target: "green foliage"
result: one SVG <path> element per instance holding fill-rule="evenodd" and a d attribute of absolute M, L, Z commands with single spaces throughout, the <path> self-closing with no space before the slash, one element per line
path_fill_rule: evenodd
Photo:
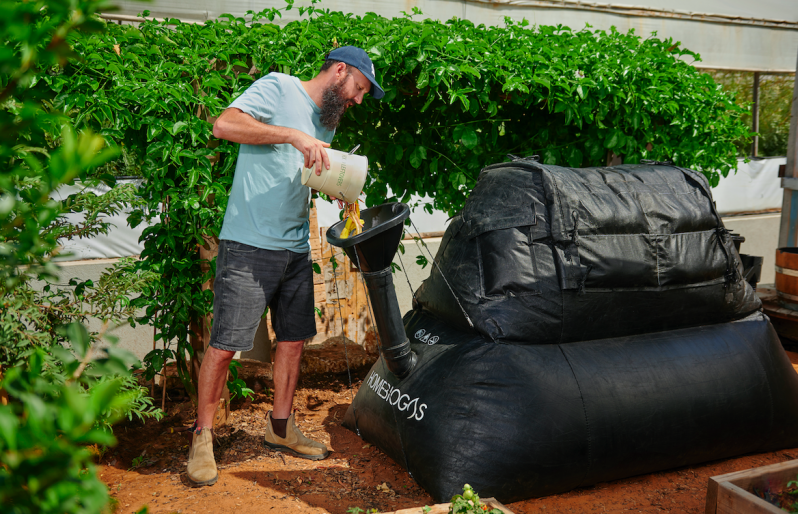
<path fill-rule="evenodd" d="M 497 508 L 488 509 L 480 500 L 478 495 L 469 484 L 465 484 L 463 488 L 463 493 L 459 495 L 454 495 L 451 500 L 451 505 L 449 510 L 449 514 L 502 514 L 501 510 Z"/>
<path fill-rule="evenodd" d="M 760 76 L 759 103 L 759 156 L 786 156 L 790 121 L 792 100 L 795 76 L 791 74 L 783 75 L 764 75 Z M 746 111 L 740 119 L 748 126 L 752 126 L 753 72 L 727 71 L 709 72 L 715 82 L 722 85 L 723 89 L 733 95 L 736 103 Z M 751 154 L 751 139 L 746 137 L 735 141 L 739 156 L 747 156 Z"/>
<path fill-rule="evenodd" d="M 414 19 L 420 11 L 390 20 L 371 13 L 361 17 L 312 7 L 300 9 L 301 19 L 282 26 L 270 23 L 282 14 L 280 8 L 248 13 L 247 19 L 230 16 L 191 25 L 174 19 L 142 22 L 139 26 L 109 24 L 105 33 L 76 33 L 72 40 L 82 61 L 39 75 L 38 88 L 56 96 L 53 104 L 73 115 L 78 128 L 91 129 L 123 147 L 126 165 L 144 171 L 147 180 L 140 193 L 146 204 L 128 218 L 133 227 L 145 219 L 154 223 L 143 234 L 142 267 L 161 277 L 147 287 L 137 304 L 147 310 L 139 322 L 155 325 L 156 338 L 170 343 L 147 357 L 148 374 L 158 373 L 168 359 L 176 359 L 181 379 L 189 385 L 186 360 L 191 351 L 188 326 L 212 310 L 212 293 L 200 287 L 214 272 L 201 273 L 197 247 L 219 234 L 239 146 L 212 138 L 212 121 L 253 81 L 271 71 L 290 73 L 306 81 L 316 74 L 327 52 L 339 45 L 356 44 L 369 52 L 387 94 L 382 102 L 369 99 L 345 114 L 334 144 L 347 150 L 359 143 L 372 164 L 366 189 L 368 205 L 385 202 L 388 190 L 406 202 L 413 193 L 433 198 L 426 208 L 459 211 L 484 165 L 505 160 L 506 154 L 540 154 L 545 163 L 576 166 L 605 164 L 609 151 L 622 156 L 627 163 L 644 159 L 669 160 L 704 171 L 714 185 L 736 165 L 735 142 L 749 135 L 740 118 L 744 111 L 710 78 L 682 60 L 699 58 L 670 39 L 641 39 L 632 32 L 577 30 L 564 27 L 532 26 L 507 19 L 504 27 L 488 27 L 456 18 L 444 22 Z"/>
<path fill-rule="evenodd" d="M 103 273 L 96 284 L 90 280 L 81 282 L 71 278 L 67 285 L 55 288 L 50 284 L 38 289 L 28 281 L 22 282 L 11 292 L 0 298 L 0 366 L 6 367 L 20 365 L 25 361 L 32 350 L 37 348 L 44 349 L 55 348 L 56 354 L 68 341 L 67 334 L 63 334 L 60 327 L 73 322 L 87 323 L 93 318 L 103 323 L 102 333 L 95 331 L 87 332 L 90 344 L 99 344 L 103 335 L 107 335 L 109 328 L 132 321 L 135 310 L 129 297 L 140 291 L 144 285 L 154 280 L 153 274 L 135 270 L 136 263 L 135 259 L 122 259 Z M 65 353 L 58 358 L 67 358 Z"/>
<path fill-rule="evenodd" d="M 121 266 L 101 278 L 98 283 L 71 281 L 68 289 L 33 289 L 31 282 L 37 278 L 57 279 L 59 268 L 50 262 L 58 240 L 89 236 L 109 230 L 100 213 L 112 213 L 133 202 L 134 191 L 123 187 L 100 199 L 82 189 L 61 202 L 50 198 L 55 189 L 80 177 L 84 185 L 113 180 L 99 175 L 97 169 L 117 153 L 102 137 L 87 130 L 77 133 L 66 116 L 51 107 L 55 93 L 41 81 L 42 77 L 66 64 L 72 52 L 67 39 L 77 30 L 88 32 L 103 26 L 92 15 L 107 6 L 96 0 L 1 1 L 0 31 L 5 45 L 0 53 L 0 350 L 0 391 L 9 398 L 8 405 L 0 405 L 0 503 L 6 513 L 98 513 L 108 504 L 108 491 L 97 475 L 88 445 L 108 446 L 116 443 L 108 427 L 121 417 L 158 415 L 128 372 L 136 358 L 114 346 L 98 349 L 95 344 L 102 334 L 89 332 L 81 322 L 91 316 L 103 319 L 108 324 L 132 315 L 125 291 L 144 275 L 123 275 Z M 65 222 L 64 214 L 85 210 L 87 218 L 76 226 Z"/>
<path fill-rule="evenodd" d="M 98 513 L 108 501 L 108 490 L 97 476 L 87 444 L 114 445 L 115 440 L 112 434 L 99 425 L 116 421 L 128 408 L 132 393 L 121 391 L 122 380 L 118 378 L 99 380 L 90 375 L 108 376 L 122 373 L 132 364 L 131 357 L 118 350 L 108 351 L 94 357 L 89 337 L 82 325 L 74 324 L 65 327 L 77 356 L 64 364 L 66 381 L 61 383 L 52 380 L 54 359 L 41 348 L 33 349 L 23 365 L 8 369 L 0 385 L 12 399 L 8 406 L 0 406 L 0 503 L 9 507 L 11 513 Z"/>
<path fill-rule="evenodd" d="M 229 365 L 229 371 L 232 378 L 227 383 L 230 394 L 231 400 L 238 397 L 245 398 L 252 398 L 254 395 L 254 391 L 246 386 L 245 380 L 238 378 L 238 369 L 242 365 L 237 361 L 231 361 Z"/>

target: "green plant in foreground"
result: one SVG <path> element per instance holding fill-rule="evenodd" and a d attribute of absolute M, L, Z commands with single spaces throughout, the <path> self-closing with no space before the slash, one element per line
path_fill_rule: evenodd
<path fill-rule="evenodd" d="M 89 334 L 81 324 L 75 323 L 62 328 L 76 355 L 64 363 L 66 382 L 61 383 L 51 380 L 52 373 L 47 369 L 53 365 L 53 358 L 39 347 L 31 351 L 25 363 L 6 370 L 0 387 L 6 391 L 10 400 L 8 405 L 0 407 L 0 503 L 11 506 L 10 513 L 98 513 L 108 501 L 108 489 L 97 476 L 88 445 L 115 445 L 115 438 L 100 423 L 114 423 L 129 409 L 132 393 L 122 391 L 123 378 L 97 379 L 102 376 L 124 375 L 134 359 L 132 355 L 116 349 L 95 350 L 90 344 Z"/>
<path fill-rule="evenodd" d="M 227 383 L 230 394 L 231 400 L 237 397 L 246 398 L 250 398 L 254 396 L 254 391 L 246 386 L 245 380 L 238 378 L 238 368 L 243 367 L 238 361 L 232 360 L 229 365 L 229 371 L 232 378 Z"/>
<path fill-rule="evenodd" d="M 491 509 L 486 505 L 481 503 L 478 495 L 469 484 L 465 484 L 463 488 L 463 493 L 458 495 L 454 495 L 451 500 L 451 506 L 449 510 L 449 514 L 502 514 L 501 510 L 495 508 Z"/>
<path fill-rule="evenodd" d="M 105 484 L 98 478 L 91 449 L 116 444 L 109 426 L 124 416 L 155 414 L 130 376 L 130 368 L 137 359 L 112 345 L 98 348 L 109 323 L 126 316 L 129 302 L 120 289 L 142 277 L 101 279 L 98 284 L 74 281 L 63 289 L 35 291 L 30 282 L 35 279 L 57 279 L 60 270 L 51 260 L 59 238 L 85 237 L 107 230 L 107 224 L 96 214 L 115 211 L 133 199 L 131 188 L 117 190 L 105 199 L 83 191 L 62 202 L 51 197 L 54 190 L 79 178 L 88 183 L 96 169 L 118 153 L 103 138 L 90 130 L 75 130 L 69 119 L 53 107 L 54 92 L 37 87 L 46 74 L 62 67 L 74 56 L 69 41 L 78 29 L 85 34 L 104 26 L 92 16 L 108 6 L 97 0 L 46 0 L 16 1 L 0 0 L 4 16 L 0 17 L 0 33 L 5 47 L 0 56 L 0 389 L 9 404 L 0 406 L 0 503 L 4 514 L 94 514 L 104 511 L 110 498 Z M 72 226 L 59 217 L 65 212 L 87 209 L 86 221 Z M 95 314 L 107 323 L 99 333 L 91 334 L 81 322 Z"/>

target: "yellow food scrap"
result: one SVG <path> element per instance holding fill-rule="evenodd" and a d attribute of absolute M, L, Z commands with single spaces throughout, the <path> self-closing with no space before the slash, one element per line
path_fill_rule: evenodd
<path fill-rule="evenodd" d="M 354 232 L 354 236 L 362 232 L 364 222 L 360 217 L 360 211 L 358 203 L 356 202 L 351 204 L 346 204 L 344 211 L 344 218 L 346 221 L 344 228 L 341 232 L 340 236 L 342 239 L 347 238 Z"/>

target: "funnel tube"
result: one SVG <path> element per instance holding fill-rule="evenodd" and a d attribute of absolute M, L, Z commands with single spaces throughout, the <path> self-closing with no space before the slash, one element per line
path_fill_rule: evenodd
<path fill-rule="evenodd" d="M 376 272 L 362 272 L 366 283 L 371 301 L 375 321 L 380 339 L 383 357 L 390 371 L 400 379 L 408 375 L 415 365 L 417 360 L 416 354 L 411 351 L 410 344 L 405 332 L 393 282 L 391 271 L 390 267 Z"/>

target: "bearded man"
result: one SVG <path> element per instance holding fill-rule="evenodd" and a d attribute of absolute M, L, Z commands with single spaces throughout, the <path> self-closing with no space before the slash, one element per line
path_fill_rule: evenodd
<path fill-rule="evenodd" d="M 316 461 L 330 454 L 325 445 L 305 437 L 295 425 L 292 405 L 299 374 L 304 341 L 315 335 L 313 280 L 309 241 L 309 214 L 310 190 L 300 182 L 302 164 L 320 175 L 322 166 L 329 170 L 329 160 L 325 151 L 344 112 L 354 104 L 360 104 L 366 92 L 379 100 L 385 93 L 374 77 L 374 67 L 366 52 L 357 47 L 347 46 L 330 51 L 320 72 L 308 82 L 281 73 L 271 73 L 255 82 L 223 112 L 214 124 L 213 136 L 241 144 L 233 184 L 221 232 L 215 279 L 214 316 L 210 345 L 204 357 L 199 377 L 198 412 L 187 468 L 188 479 L 194 486 L 213 485 L 218 477 L 212 446 L 213 419 L 226 378 L 229 365 L 236 351 L 250 351 L 262 316 L 268 306 L 278 344 L 273 365 L 274 395 L 273 410 L 266 414 L 267 425 L 266 446 Z"/>

